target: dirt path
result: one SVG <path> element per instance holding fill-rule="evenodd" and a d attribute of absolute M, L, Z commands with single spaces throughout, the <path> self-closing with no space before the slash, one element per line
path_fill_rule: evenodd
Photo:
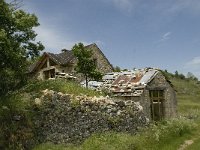
<path fill-rule="evenodd" d="M 185 147 L 186 149 L 189 145 L 193 144 L 195 139 L 191 139 L 193 140 L 187 140 L 182 144 L 178 150 L 185 150 Z"/>

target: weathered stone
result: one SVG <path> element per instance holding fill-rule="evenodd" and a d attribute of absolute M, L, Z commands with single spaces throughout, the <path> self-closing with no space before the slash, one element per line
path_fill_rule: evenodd
<path fill-rule="evenodd" d="M 61 93 L 57 93 L 53 91 L 46 90 L 44 95 L 40 98 L 42 107 L 39 107 L 40 114 L 37 117 L 35 123 L 41 135 L 43 142 L 66 143 L 71 142 L 75 143 L 83 141 L 85 138 L 89 137 L 92 133 L 99 132 L 112 131 L 110 130 L 121 132 L 128 132 L 134 134 L 137 130 L 138 127 L 145 127 L 148 123 L 148 119 L 144 115 L 142 107 L 137 103 L 129 101 L 128 104 L 120 100 L 116 101 L 108 98 L 102 97 L 93 97 L 95 98 L 84 96 L 74 96 Z"/>
<path fill-rule="evenodd" d="M 36 106 L 37 105 L 41 105 L 41 99 L 40 98 L 36 98 L 35 101 Z"/>

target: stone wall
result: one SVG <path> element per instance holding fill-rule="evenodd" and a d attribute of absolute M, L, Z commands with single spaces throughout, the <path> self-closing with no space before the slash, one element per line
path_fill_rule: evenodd
<path fill-rule="evenodd" d="M 97 63 L 97 68 L 98 68 L 100 72 L 105 73 L 113 72 L 113 67 L 105 56 L 102 52 L 97 46 L 96 44 L 92 44 L 90 47 L 90 49 L 92 49 L 93 54 L 93 58 L 96 59 Z"/>
<path fill-rule="evenodd" d="M 144 115 L 142 106 L 132 101 L 113 100 L 108 98 L 102 97 L 88 97 L 83 95 L 81 96 L 76 96 L 60 93 L 55 92 L 50 90 L 45 90 L 44 95 L 40 98 L 35 99 L 36 111 L 39 113 L 35 119 L 35 123 L 38 135 L 40 142 L 66 143 L 72 142 L 73 143 L 77 143 L 81 142 L 88 137 L 93 133 L 101 133 L 105 131 L 127 132 L 133 134 L 135 134 L 139 128 L 144 127 L 149 124 L 149 119 Z"/>

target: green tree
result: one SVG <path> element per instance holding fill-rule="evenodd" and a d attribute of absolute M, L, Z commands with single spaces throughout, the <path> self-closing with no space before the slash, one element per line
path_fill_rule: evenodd
<path fill-rule="evenodd" d="M 198 79 L 193 73 L 189 72 L 187 74 L 187 78 L 195 81 L 198 81 Z"/>
<path fill-rule="evenodd" d="M 102 79 L 102 74 L 98 71 L 97 70 L 97 66 L 95 61 L 92 57 L 93 54 L 91 49 L 86 49 L 82 43 L 78 43 L 73 46 L 72 51 L 74 55 L 77 59 L 78 60 L 77 64 L 75 68 L 77 73 L 82 73 L 85 78 L 86 82 L 86 87 L 88 87 L 88 80 L 91 79 L 98 80 Z"/>
<path fill-rule="evenodd" d="M 183 74 L 179 74 L 179 78 L 183 80 L 185 79 L 185 75 Z"/>
<path fill-rule="evenodd" d="M 118 66 L 117 66 L 115 67 L 114 68 L 114 72 L 120 72 L 121 70 L 122 69 Z"/>
<path fill-rule="evenodd" d="M 179 74 L 177 70 L 175 72 L 175 77 L 179 77 Z"/>
<path fill-rule="evenodd" d="M 37 35 L 33 29 L 33 27 L 37 27 L 39 25 L 37 17 L 33 14 L 27 13 L 17 8 L 18 6 L 6 3 L 5 0 L 0 0 L 0 70 L 0 94 L 6 94 L 8 91 L 16 89 L 26 81 L 26 77 L 28 64 L 28 59 L 33 59 L 39 55 L 40 51 L 44 49 L 44 46 L 39 42 L 34 42 Z"/>

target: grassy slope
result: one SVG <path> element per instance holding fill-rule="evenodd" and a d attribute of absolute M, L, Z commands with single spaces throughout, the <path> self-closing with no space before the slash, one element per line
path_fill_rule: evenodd
<path fill-rule="evenodd" d="M 196 110 L 200 110 L 200 85 L 197 81 L 189 80 L 191 81 L 184 80 L 173 78 L 171 80 L 177 91 L 178 108 L 178 112 L 181 114 L 190 113 L 192 110 L 192 112 Z"/>
<path fill-rule="evenodd" d="M 191 118 L 194 118 L 198 125 L 196 133 L 195 131 L 192 137 L 187 139 L 187 140 L 191 140 L 190 139 L 194 141 L 194 143 L 186 148 L 188 150 L 199 150 L 200 148 L 200 134 L 199 136 L 200 130 L 200 84 L 195 81 L 185 81 L 178 79 L 173 79 L 172 81 L 178 91 L 177 93 L 178 105 L 178 110 L 180 114 L 181 115 L 185 115 Z"/>

